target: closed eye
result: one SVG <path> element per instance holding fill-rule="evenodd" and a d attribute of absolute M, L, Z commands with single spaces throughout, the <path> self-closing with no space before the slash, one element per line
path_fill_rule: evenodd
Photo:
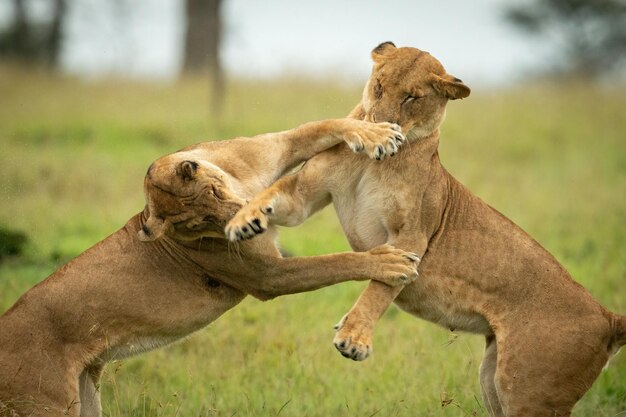
<path fill-rule="evenodd" d="M 225 200 L 226 198 L 221 190 L 217 187 L 213 185 L 212 186 L 212 193 L 217 199 L 221 200 Z"/>
<path fill-rule="evenodd" d="M 402 102 L 402 104 L 403 104 L 409 103 L 415 100 L 417 100 L 422 98 L 424 97 L 420 97 L 409 95 L 407 95 Z"/>

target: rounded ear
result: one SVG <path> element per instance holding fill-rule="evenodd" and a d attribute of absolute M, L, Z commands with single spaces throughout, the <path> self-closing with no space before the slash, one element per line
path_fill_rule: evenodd
<path fill-rule="evenodd" d="M 432 84 L 434 89 L 440 94 L 447 98 L 452 100 L 465 98 L 469 96 L 471 91 L 469 87 L 468 87 L 459 79 L 447 74 L 443 77 L 433 74 L 433 80 Z"/>
<path fill-rule="evenodd" d="M 187 160 L 182 162 L 179 169 L 180 169 L 181 176 L 182 176 L 184 180 L 190 180 L 194 178 L 198 167 L 198 163 L 191 161 Z"/>
<path fill-rule="evenodd" d="M 142 226 L 138 233 L 138 237 L 140 241 L 145 242 L 149 242 L 154 241 L 160 238 L 164 233 L 167 226 L 165 220 L 154 216 L 150 216 Z"/>
<path fill-rule="evenodd" d="M 380 44 L 372 50 L 371 55 L 373 60 L 377 62 L 381 60 L 383 56 L 388 54 L 397 48 L 394 43 L 389 41 Z"/>

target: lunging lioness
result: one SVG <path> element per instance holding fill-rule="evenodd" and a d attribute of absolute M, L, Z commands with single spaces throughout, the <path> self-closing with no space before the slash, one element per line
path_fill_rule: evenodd
<path fill-rule="evenodd" d="M 282 258 L 271 237 L 241 243 L 235 256 L 230 256 L 228 243 L 223 234 L 225 224 L 246 200 L 272 183 L 289 169 L 325 149 L 346 141 L 352 149 L 378 159 L 396 152 L 405 139 L 396 125 L 386 123 L 376 124 L 347 119 L 309 123 L 287 132 L 196 145 L 157 160 L 150 168 L 145 178 L 146 208 L 131 219 L 123 228 L 74 259 L 22 296 L 0 319 L 0 416 L 99 416 L 101 412 L 98 383 L 104 364 L 170 343 L 203 327 L 237 304 L 249 293 L 263 300 L 285 294 L 307 291 L 349 280 L 375 279 L 392 286 L 408 282 L 416 278 L 416 255 L 384 245 L 365 253 L 346 253 L 307 258 Z"/>
<path fill-rule="evenodd" d="M 397 48 L 389 41 L 373 49 L 374 67 L 360 103 L 349 115 L 356 119 L 400 123 L 409 141 L 392 160 L 379 165 L 338 146 L 312 158 L 297 175 L 283 178 L 249 202 L 228 224 L 226 231 L 231 240 L 252 237 L 270 224 L 295 225 L 332 201 L 351 245 L 358 252 L 386 243 L 416 253 L 422 258 L 419 279 L 407 286 L 390 287 L 373 281 L 337 327 L 335 346 L 346 357 L 361 361 L 369 355 L 374 325 L 392 301 L 408 312 L 448 328 L 481 334 L 486 337 L 486 350 L 479 374 L 486 408 L 494 416 L 519 417 L 569 416 L 573 406 L 590 387 L 611 355 L 626 343 L 626 318 L 606 310 L 544 249 L 521 229 L 458 183 L 442 166 L 438 158 L 439 126 L 443 122 L 447 100 L 467 97 L 471 90 L 460 80 L 448 74 L 437 60 L 426 52 L 413 48 Z"/>

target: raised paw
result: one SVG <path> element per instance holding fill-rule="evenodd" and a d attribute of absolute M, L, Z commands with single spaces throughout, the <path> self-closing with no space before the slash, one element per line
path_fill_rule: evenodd
<path fill-rule="evenodd" d="M 371 159 L 382 160 L 387 156 L 394 156 L 398 151 L 400 146 L 407 142 L 403 134 L 399 125 L 385 122 L 381 123 L 373 123 L 362 121 L 353 121 L 356 123 L 355 128 L 350 130 L 344 134 L 344 139 L 354 152 L 365 152 Z"/>
<path fill-rule="evenodd" d="M 370 279 L 380 281 L 390 286 L 406 285 L 416 280 L 418 276 L 417 269 L 420 259 L 416 254 L 399 249 L 389 245 L 385 244 L 372 249 L 366 253 L 373 259 L 370 271 L 367 272 Z"/>
<path fill-rule="evenodd" d="M 274 212 L 273 204 L 269 203 L 257 205 L 249 203 L 237 212 L 225 227 L 225 234 L 226 238 L 233 242 L 252 238 L 266 231 L 268 227 L 268 216 Z"/>
<path fill-rule="evenodd" d="M 344 357 L 357 361 L 362 361 L 368 358 L 373 351 L 372 336 L 372 332 L 371 327 L 367 325 L 364 321 L 359 318 L 357 312 L 350 312 L 334 327 L 336 332 L 333 342 L 334 346 L 340 353 Z"/>

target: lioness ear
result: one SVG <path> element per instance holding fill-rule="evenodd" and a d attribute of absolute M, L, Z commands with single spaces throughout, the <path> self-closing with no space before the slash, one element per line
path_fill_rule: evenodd
<path fill-rule="evenodd" d="M 371 54 L 372 58 L 375 62 L 379 62 L 383 57 L 383 56 L 388 54 L 394 50 L 396 49 L 396 48 L 395 44 L 389 41 L 380 44 L 372 50 Z"/>
<path fill-rule="evenodd" d="M 452 100 L 465 98 L 469 96 L 471 91 L 460 79 L 454 77 L 447 74 L 443 77 L 433 74 L 434 79 L 432 84 L 434 89 L 440 94 L 447 98 Z"/>
<path fill-rule="evenodd" d="M 154 241 L 158 239 L 162 236 L 164 232 L 166 227 L 165 220 L 154 216 L 150 216 L 142 226 L 142 227 L 138 233 L 138 237 L 140 241 L 145 242 L 149 242 Z"/>
<path fill-rule="evenodd" d="M 184 180 L 190 180 L 194 178 L 198 167 L 197 163 L 193 161 L 186 160 L 181 163 L 180 168 L 180 173 Z"/>

